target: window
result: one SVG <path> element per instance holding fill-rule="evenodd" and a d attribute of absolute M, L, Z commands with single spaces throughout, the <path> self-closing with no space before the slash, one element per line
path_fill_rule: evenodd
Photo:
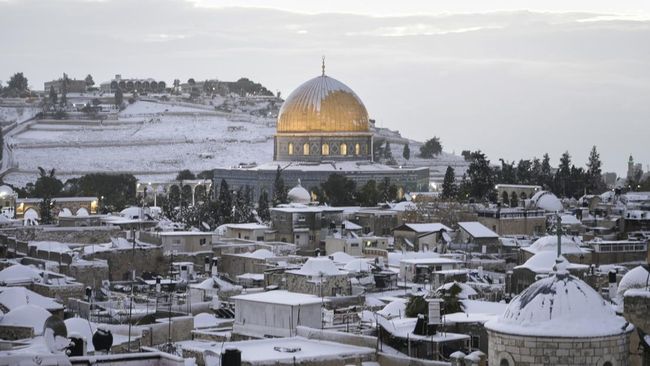
<path fill-rule="evenodd" d="M 206 242 L 206 238 L 202 238 L 199 240 L 199 244 L 201 245 L 205 245 L 207 241 Z"/>
<path fill-rule="evenodd" d="M 361 145 L 357 143 L 355 146 L 355 155 L 360 155 L 361 151 L 360 146 Z"/>
<path fill-rule="evenodd" d="M 288 146 L 288 153 L 289 155 L 293 155 L 294 153 L 294 147 L 293 143 L 289 143 Z"/>
<path fill-rule="evenodd" d="M 605 361 L 607 362 L 603 363 L 603 366 L 613 366 L 611 362 L 609 361 Z"/>
<path fill-rule="evenodd" d="M 510 366 L 510 364 L 508 360 L 506 359 L 501 359 L 501 362 L 500 360 L 499 366 Z"/>
<path fill-rule="evenodd" d="M 471 347 L 474 349 L 478 349 L 480 345 L 480 339 L 478 336 L 472 335 L 471 338 Z"/>
<path fill-rule="evenodd" d="M 322 155 L 329 155 L 330 151 L 329 149 L 329 145 L 326 143 L 324 144 L 322 144 Z"/>
<path fill-rule="evenodd" d="M 341 144 L 340 151 L 341 151 L 341 155 L 345 156 L 346 154 L 347 156 L 347 144 Z"/>
<path fill-rule="evenodd" d="M 310 148 L 309 143 L 305 143 L 303 146 L 303 155 L 309 155 L 310 153 Z"/>

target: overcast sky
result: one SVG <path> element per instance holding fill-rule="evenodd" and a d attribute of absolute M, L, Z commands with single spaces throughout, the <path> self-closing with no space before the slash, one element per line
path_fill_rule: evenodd
<path fill-rule="evenodd" d="M 34 89 L 43 89 L 42 83 L 65 72 L 80 79 L 90 72 L 98 83 L 119 73 L 126 77 L 151 77 L 165 80 L 218 78 L 229 81 L 244 75 L 286 95 L 303 81 L 319 74 L 321 54 L 327 56 L 327 73 L 351 86 L 364 101 L 372 118 L 381 126 L 399 130 L 405 136 L 419 140 L 439 135 L 447 152 L 482 149 L 492 161 L 539 157 L 548 151 L 555 166 L 562 151 L 569 150 L 577 164 L 583 164 L 592 145 L 597 145 L 606 170 L 624 173 L 629 153 L 645 166 L 650 162 L 650 150 L 647 146 L 650 135 L 650 1 L 537 0 L 466 1 L 366 1 L 336 0 L 320 1 L 122 0 L 0 0 L 0 80 L 6 81 L 13 72 L 24 71 Z"/>

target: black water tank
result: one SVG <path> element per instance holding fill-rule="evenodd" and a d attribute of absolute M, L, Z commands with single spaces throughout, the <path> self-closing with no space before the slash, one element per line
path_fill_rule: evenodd
<path fill-rule="evenodd" d="M 113 338 L 112 334 L 109 330 L 97 329 L 92 338 L 92 342 L 94 347 L 96 351 L 101 351 L 108 352 L 112 346 L 113 342 Z"/>
<path fill-rule="evenodd" d="M 70 358 L 71 357 L 80 356 L 84 356 L 84 339 L 81 337 L 69 337 L 70 341 L 72 342 L 68 348 Z"/>
<path fill-rule="evenodd" d="M 221 362 L 221 366 L 241 366 L 241 352 L 237 349 L 230 348 L 226 349 L 222 355 Z"/>

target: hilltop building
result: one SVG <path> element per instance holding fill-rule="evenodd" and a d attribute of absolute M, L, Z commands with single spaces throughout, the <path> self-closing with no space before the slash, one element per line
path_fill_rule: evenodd
<path fill-rule="evenodd" d="M 371 180 L 379 182 L 387 178 L 404 192 L 409 191 L 427 191 L 429 183 L 429 168 L 411 168 L 378 164 L 373 161 L 373 135 L 370 129 L 370 122 L 366 108 L 354 91 L 340 81 L 326 75 L 323 68 L 323 74 L 307 81 L 288 96 L 279 113 L 276 133 L 274 137 L 274 149 L 273 162 L 262 164 L 243 164 L 236 167 L 214 169 L 214 179 L 217 184 L 224 178 L 232 188 L 247 186 L 253 187 L 256 198 L 264 190 L 272 193 L 274 179 L 278 168 L 281 172 L 286 185 L 293 186 L 300 180 L 303 187 L 310 190 L 327 180 L 331 174 L 337 173 L 355 181 L 359 187 Z"/>

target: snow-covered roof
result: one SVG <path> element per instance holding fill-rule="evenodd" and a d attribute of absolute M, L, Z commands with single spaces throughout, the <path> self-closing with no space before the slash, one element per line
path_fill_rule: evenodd
<path fill-rule="evenodd" d="M 452 286 L 457 286 L 461 289 L 460 293 L 456 296 L 460 299 L 468 299 L 473 296 L 477 296 L 478 294 L 475 289 L 464 283 L 460 283 L 455 281 L 453 282 L 445 283 L 436 290 L 439 293 L 445 292 L 450 290 Z"/>
<path fill-rule="evenodd" d="M 196 315 L 195 315 L 193 320 L 194 328 L 201 328 L 217 326 L 219 324 L 218 320 L 214 314 L 208 313 L 200 313 Z"/>
<path fill-rule="evenodd" d="M 291 271 L 287 271 L 290 273 L 307 276 L 314 276 L 318 277 L 323 276 L 329 276 L 345 274 L 345 273 L 339 270 L 336 266 L 332 260 L 326 257 L 312 257 L 307 260 L 301 267 L 299 270 Z"/>
<path fill-rule="evenodd" d="M 479 222 L 458 222 L 459 226 L 470 235 L 475 238 L 498 238 L 498 234 L 483 225 Z"/>
<path fill-rule="evenodd" d="M 443 224 L 439 223 L 406 223 L 403 225 L 414 231 L 420 233 L 438 232 L 442 230 L 451 231 L 451 229 Z"/>
<path fill-rule="evenodd" d="M 580 225 L 581 223 L 574 215 L 570 215 L 566 214 L 567 215 L 561 215 L 561 220 L 562 224 L 569 225 Z"/>
<path fill-rule="evenodd" d="M 72 251 L 68 245 L 64 243 L 52 241 L 29 241 L 28 246 L 37 248 L 37 250 L 63 254 L 64 253 L 71 253 Z"/>
<path fill-rule="evenodd" d="M 34 334 L 38 335 L 42 334 L 45 322 L 51 315 L 51 313 L 39 306 L 31 304 L 23 305 L 11 310 L 0 319 L 0 325 L 22 326 L 34 328 Z"/>
<path fill-rule="evenodd" d="M 540 251 L 535 254 L 530 258 L 523 264 L 513 268 L 525 268 L 530 270 L 536 273 L 548 273 L 552 272 L 554 267 L 556 263 L 557 255 L 557 251 L 544 250 L 546 251 Z M 562 260 L 567 262 L 567 269 L 578 270 L 585 270 L 589 268 L 589 265 L 580 264 L 576 264 L 568 262 L 562 255 L 561 257 Z"/>
<path fill-rule="evenodd" d="M 377 314 L 381 315 L 389 319 L 397 317 L 405 317 L 405 312 L 407 301 L 406 299 L 397 299 L 390 302 L 381 310 L 377 311 Z"/>
<path fill-rule="evenodd" d="M 336 362 L 331 362 L 327 364 L 343 364 L 341 360 L 348 359 L 366 359 L 375 353 L 374 348 L 361 347 L 330 341 L 310 339 L 299 337 L 289 337 L 285 338 L 269 338 L 254 340 L 230 342 L 222 349 L 233 348 L 240 351 L 242 364 L 260 365 L 283 364 L 309 364 L 315 361 L 321 363 L 328 360 L 336 360 Z M 184 349 L 190 349 L 202 352 L 208 349 L 218 352 L 220 348 L 214 348 L 214 342 L 184 341 L 178 344 Z"/>
<path fill-rule="evenodd" d="M 259 249 L 252 252 L 243 253 L 237 254 L 237 255 L 250 258 L 259 259 L 265 259 L 275 257 L 275 255 L 270 251 L 266 249 Z"/>
<path fill-rule="evenodd" d="M 359 230 L 364 229 L 359 225 L 354 223 L 348 220 L 344 220 L 342 223 L 344 226 L 346 230 Z"/>
<path fill-rule="evenodd" d="M 346 264 L 343 268 L 346 271 L 355 273 L 360 272 L 371 272 L 372 267 L 368 261 L 369 260 L 363 259 L 354 259 Z"/>
<path fill-rule="evenodd" d="M 336 263 L 345 264 L 355 259 L 354 257 L 344 252 L 339 252 L 331 253 L 328 257 Z"/>
<path fill-rule="evenodd" d="M 547 235 L 536 240 L 534 243 L 527 247 L 522 249 L 527 251 L 531 253 L 537 253 L 541 251 L 553 251 L 557 252 L 557 236 Z M 566 236 L 562 236 L 561 243 L 561 254 L 579 254 L 587 252 L 580 247 L 578 242 L 572 237 Z"/>
<path fill-rule="evenodd" d="M 231 297 L 230 300 L 240 300 L 274 304 L 294 306 L 321 303 L 327 301 L 315 295 L 291 292 L 283 290 L 273 290 L 275 291 L 270 291 L 251 294 L 239 295 Z"/>
<path fill-rule="evenodd" d="M 0 304 L 10 310 L 29 304 L 36 305 L 48 310 L 58 310 L 63 309 L 63 305 L 58 303 L 54 299 L 43 296 L 28 289 L 23 287 L 0 287 Z"/>
<path fill-rule="evenodd" d="M 8 284 L 37 281 L 41 279 L 40 273 L 41 272 L 32 267 L 19 264 L 15 264 L 0 271 L 0 282 Z"/>
<path fill-rule="evenodd" d="M 400 263 L 420 265 L 425 265 L 446 264 L 458 264 L 463 262 L 455 259 L 439 257 L 435 257 L 433 258 L 423 258 L 401 259 Z"/>
<path fill-rule="evenodd" d="M 225 224 L 224 226 L 228 228 L 234 229 L 253 230 L 263 230 L 268 229 L 270 228 L 266 225 L 261 224 L 257 223 L 240 223 L 236 224 L 233 223 L 229 224 Z"/>
<path fill-rule="evenodd" d="M 488 329 L 503 333 L 528 336 L 585 338 L 615 335 L 630 331 L 633 327 L 626 327 L 626 322 L 624 318 L 617 316 L 613 308 L 590 286 L 576 277 L 572 276 L 561 270 L 558 274 L 536 281 L 511 301 L 503 315 L 495 320 L 489 321 L 484 325 Z"/>
<path fill-rule="evenodd" d="M 435 252 L 388 252 L 388 264 L 392 266 L 399 266 L 401 261 L 407 259 L 430 258 L 438 258 L 441 256 Z"/>

